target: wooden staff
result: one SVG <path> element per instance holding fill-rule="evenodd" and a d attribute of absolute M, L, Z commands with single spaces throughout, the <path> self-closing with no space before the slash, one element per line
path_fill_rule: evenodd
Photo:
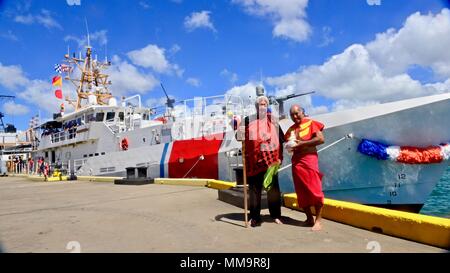
<path fill-rule="evenodd" d="M 248 228 L 248 212 L 247 187 L 247 181 L 246 166 L 245 153 L 246 155 L 245 148 L 245 137 L 244 140 L 242 142 L 242 154 L 243 172 L 243 178 L 244 196 L 244 211 L 245 227 Z"/>

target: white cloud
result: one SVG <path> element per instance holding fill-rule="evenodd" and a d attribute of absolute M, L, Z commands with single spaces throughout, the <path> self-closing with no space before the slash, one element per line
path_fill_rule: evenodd
<path fill-rule="evenodd" d="M 153 89 L 159 82 L 152 74 L 140 72 L 136 67 L 126 61 L 122 60 L 117 56 L 115 55 L 112 60 L 112 67 L 108 68 L 107 73 L 109 73 L 112 84 L 110 89 L 115 96 L 120 96 L 135 92 L 143 94 Z"/>
<path fill-rule="evenodd" d="M 402 28 L 398 30 L 390 29 L 383 33 L 377 35 L 375 40 L 366 45 L 367 50 L 378 65 L 387 73 L 391 75 L 404 72 L 410 65 L 420 65 L 425 67 L 429 66 L 439 75 L 443 77 L 450 77 L 450 52 L 449 48 L 450 42 L 450 11 L 443 8 L 441 12 L 435 15 L 431 14 L 423 15 L 417 12 L 409 16 L 405 22 Z"/>
<path fill-rule="evenodd" d="M 370 100 L 385 101 L 418 96 L 425 95 L 425 91 L 419 82 L 410 78 L 410 76 L 404 73 L 393 76 L 385 76 L 383 72 L 371 58 L 364 46 L 356 44 L 349 47 L 342 53 L 332 57 L 322 65 L 318 66 L 309 66 L 301 71 L 287 74 L 280 77 L 268 78 L 267 82 L 280 88 L 292 85 L 296 90 L 307 91 L 315 90 L 318 95 L 337 100 L 343 99 L 368 101 Z"/>
<path fill-rule="evenodd" d="M 3 66 L 0 62 L 0 85 L 15 93 L 16 97 L 22 99 L 30 105 L 36 106 L 45 111 L 51 113 L 59 111 L 59 106 L 62 101 L 57 99 L 52 91 L 56 89 L 51 85 L 51 80 L 28 79 L 24 74 L 20 66 Z M 68 95 L 75 90 L 69 84 L 63 86 L 63 94 Z M 19 106 L 19 111 L 26 111 L 25 108 Z M 66 107 L 67 111 L 71 109 L 71 107 Z"/>
<path fill-rule="evenodd" d="M 450 92 L 450 78 L 445 81 L 446 82 L 440 82 L 427 84 L 426 83 L 424 87 L 426 88 L 429 93 L 441 93 Z"/>
<path fill-rule="evenodd" d="M 10 30 L 9 30 L 5 33 L 1 33 L 0 36 L 1 37 L 8 40 L 13 41 L 18 41 L 18 39 L 16 35 Z"/>
<path fill-rule="evenodd" d="M 100 46 L 106 45 L 108 41 L 107 36 L 107 30 L 100 30 L 102 31 L 97 31 L 91 34 L 90 35 L 90 40 L 95 41 L 97 41 Z"/>
<path fill-rule="evenodd" d="M 50 80 L 28 79 L 24 74 L 20 66 L 15 65 L 7 66 L 0 63 L 0 85 L 14 92 L 17 97 L 25 101 L 27 104 L 36 106 L 50 113 L 58 112 L 62 101 L 56 98 L 53 92 L 55 89 L 52 85 Z M 106 73 L 110 75 L 110 78 L 113 84 L 110 89 L 114 96 L 119 96 L 137 93 L 144 94 L 150 91 L 159 84 L 159 80 L 152 74 L 144 71 L 140 71 L 137 67 L 124 60 L 115 55 L 112 59 L 113 64 L 108 69 Z M 68 83 L 63 83 L 63 96 L 69 96 L 73 99 L 76 98 L 76 92 L 74 87 Z M 172 72 L 182 76 L 183 70 L 176 65 L 171 65 Z M 70 112 L 74 108 L 66 104 L 66 112 Z M 24 112 L 25 108 L 21 107 L 18 111 Z"/>
<path fill-rule="evenodd" d="M 8 89 L 14 89 L 20 86 L 26 85 L 28 82 L 28 80 L 25 75 L 24 75 L 20 66 L 13 65 L 9 66 L 5 66 L 0 63 L 0 84 Z"/>
<path fill-rule="evenodd" d="M 170 49 L 169 52 L 172 56 L 173 55 L 180 51 L 181 49 L 181 48 L 178 44 L 174 44 Z"/>
<path fill-rule="evenodd" d="M 67 4 L 71 6 L 75 5 L 79 5 L 77 6 L 81 5 L 81 0 L 66 0 Z"/>
<path fill-rule="evenodd" d="M 20 14 L 15 16 L 14 19 L 15 22 L 30 25 L 36 23 L 42 25 L 48 29 L 53 28 L 62 29 L 62 27 L 52 16 L 51 12 L 47 10 L 43 9 L 42 9 L 40 13 L 35 15 L 29 14 L 25 14 L 27 15 Z"/>
<path fill-rule="evenodd" d="M 175 73 L 177 76 L 181 78 L 183 75 L 185 70 L 181 68 L 178 64 L 175 64 L 171 65 L 172 69 Z"/>
<path fill-rule="evenodd" d="M 145 1 L 140 1 L 139 4 L 142 8 L 147 9 L 149 9 L 151 6 Z"/>
<path fill-rule="evenodd" d="M 365 45 L 355 44 L 350 46 L 341 53 L 333 56 L 323 64 L 308 66 L 297 71 L 276 77 L 270 77 L 266 81 L 280 92 L 289 88 L 298 92 L 310 91 L 315 90 L 316 94 L 333 100 L 332 110 L 337 110 L 427 95 L 449 92 L 450 88 L 450 74 L 447 74 L 447 69 L 450 73 L 450 51 L 444 49 L 450 44 L 450 12 L 445 9 L 436 15 L 422 15 L 416 13 L 408 17 L 403 27 L 397 31 L 391 29 L 384 33 L 377 35 L 375 40 Z M 423 84 L 406 73 L 410 65 L 419 65 L 431 67 L 436 75 L 445 79 L 441 82 Z"/>
<path fill-rule="evenodd" d="M 14 19 L 15 22 L 25 24 L 31 24 L 35 21 L 34 16 L 33 16 L 29 14 L 27 15 L 17 15 Z"/>
<path fill-rule="evenodd" d="M 17 96 L 25 101 L 30 104 L 37 106 L 41 109 L 51 113 L 59 112 L 59 107 L 62 101 L 56 98 L 53 92 L 54 88 L 52 85 L 50 80 L 46 81 L 34 79 L 29 81 L 26 85 L 21 88 L 19 92 L 16 92 Z M 65 90 L 63 85 L 63 94 L 67 95 Z M 66 104 L 66 112 L 70 109 Z"/>
<path fill-rule="evenodd" d="M 28 113 L 29 113 L 29 109 L 27 106 L 20 104 L 16 104 L 16 103 L 12 101 L 7 101 L 9 102 L 4 103 L 3 108 L 3 112 L 8 115 L 11 116 L 17 116 L 24 115 Z"/>
<path fill-rule="evenodd" d="M 225 69 L 222 70 L 220 74 L 222 76 L 228 78 L 229 82 L 233 85 L 234 84 L 238 81 L 238 75 L 236 73 L 232 72 L 225 68 Z"/>
<path fill-rule="evenodd" d="M 254 110 L 254 103 L 256 99 L 256 87 L 261 85 L 255 82 L 248 82 L 247 84 L 239 86 L 235 86 L 225 92 L 226 95 L 230 95 L 234 97 L 240 97 L 245 107 L 249 107 L 246 109 Z M 324 106 L 313 106 L 311 96 L 303 96 L 288 100 L 284 102 L 284 107 L 285 113 L 288 112 L 291 105 L 295 104 L 299 104 L 305 109 L 307 114 L 311 115 L 316 114 L 325 113 L 329 111 L 328 107 Z M 282 89 L 277 89 L 275 92 L 275 96 L 285 96 L 299 92 L 295 90 L 293 84 Z M 269 91 L 265 90 L 266 96 L 268 96 L 268 92 Z"/>
<path fill-rule="evenodd" d="M 144 67 L 149 68 L 149 67 L 160 73 L 169 70 L 169 63 L 165 57 L 165 50 L 155 45 L 151 44 L 141 49 L 132 51 L 127 53 L 127 55 L 134 64 Z"/>
<path fill-rule="evenodd" d="M 3 69 L 8 72 L 8 75 L 22 79 L 12 82 L 7 81 L 7 87 L 15 90 L 16 96 L 31 105 L 37 106 L 41 109 L 51 113 L 58 112 L 60 105 L 63 101 L 56 98 L 53 91 L 56 89 L 51 85 L 51 80 L 42 80 L 36 79 L 30 80 L 24 77 L 20 67 L 16 66 L 10 66 L 5 70 L 0 64 L 0 69 Z M 122 60 L 117 56 L 113 56 L 113 63 L 106 72 L 109 74 L 112 82 L 110 89 L 113 95 L 117 97 L 124 95 L 128 95 L 136 93 L 144 94 L 152 90 L 159 82 L 152 74 L 139 71 L 136 67 L 126 61 Z M 64 97 L 68 95 L 72 99 L 76 99 L 76 93 L 74 87 L 69 82 L 64 82 L 62 88 Z M 65 102 L 66 112 L 70 112 L 74 109 Z M 1 84 L 5 84 L 2 79 Z"/>
<path fill-rule="evenodd" d="M 254 102 L 256 98 L 256 87 L 260 85 L 259 84 L 255 82 L 248 82 L 247 84 L 238 86 L 235 86 L 225 92 L 226 95 L 229 95 L 239 97 L 244 101 L 244 104 L 248 104 L 253 105 Z"/>
<path fill-rule="evenodd" d="M 322 39 L 323 41 L 317 46 L 321 47 L 325 47 L 329 45 L 334 42 L 334 38 L 331 35 L 331 33 L 332 29 L 330 27 L 326 26 L 322 28 Z"/>
<path fill-rule="evenodd" d="M 51 79 L 45 80 L 34 79 L 30 80 L 24 75 L 20 66 L 5 66 L 0 63 L 0 85 L 5 87 L 10 90 L 14 91 L 17 97 L 32 105 L 37 106 L 41 109 L 51 113 L 58 112 L 62 101 L 56 98 L 53 91 L 55 90 L 51 83 Z M 113 84 L 110 89 L 114 96 L 128 95 L 134 93 L 144 94 L 153 89 L 159 82 L 152 74 L 139 71 L 137 67 L 121 59 L 117 56 L 113 56 L 113 63 L 106 72 L 108 73 Z M 62 88 L 64 97 L 68 96 L 72 99 L 76 98 L 76 92 L 74 87 L 70 83 L 64 82 Z M 66 112 L 70 112 L 74 108 L 66 104 Z M 18 110 L 25 111 L 24 107 Z"/>
<path fill-rule="evenodd" d="M 202 11 L 200 12 L 194 12 L 189 16 L 185 17 L 184 24 L 185 28 L 189 31 L 192 31 L 198 28 L 204 28 L 209 29 L 215 32 L 216 32 L 216 30 L 213 24 L 210 19 L 210 11 Z"/>
<path fill-rule="evenodd" d="M 321 106 L 314 107 L 310 106 L 310 107 L 305 109 L 306 114 L 309 115 L 316 115 L 326 113 L 330 111 L 327 106 L 325 106 L 321 105 Z"/>
<path fill-rule="evenodd" d="M 107 44 L 108 40 L 107 35 L 107 30 L 102 30 L 89 34 L 91 35 L 89 35 L 91 46 L 93 42 L 97 42 L 99 46 L 103 46 Z M 79 48 L 80 49 L 84 49 L 85 46 L 87 46 L 87 35 L 85 36 L 79 37 L 72 35 L 67 35 L 63 38 L 65 42 L 70 41 L 72 40 L 76 42 Z"/>
<path fill-rule="evenodd" d="M 185 81 L 189 84 L 195 87 L 199 87 L 201 84 L 200 80 L 196 78 L 189 78 Z"/>
<path fill-rule="evenodd" d="M 378 6 L 381 5 L 381 0 L 366 0 L 367 4 L 371 6 L 376 5 Z"/>
<path fill-rule="evenodd" d="M 281 1 L 265 0 L 232 0 L 233 3 L 238 4 L 244 7 L 247 13 L 261 17 L 270 19 L 274 25 L 273 32 L 272 30 L 273 36 L 292 40 L 297 42 L 301 42 L 307 40 L 311 33 L 311 28 L 306 19 L 306 8 L 308 4 L 308 0 L 285 0 Z"/>
<path fill-rule="evenodd" d="M 150 108 L 164 106 L 167 100 L 167 98 L 165 97 L 161 97 L 159 98 L 150 98 L 145 101 L 145 105 Z M 170 96 L 168 97 L 172 98 L 174 97 Z"/>
<path fill-rule="evenodd" d="M 127 53 L 127 55 L 133 63 L 133 64 L 141 66 L 141 67 L 150 68 L 159 73 L 164 73 L 168 74 L 175 73 L 178 77 L 182 77 L 184 70 L 176 64 L 171 64 L 167 59 L 165 55 L 165 49 L 159 47 L 155 45 L 150 44 L 145 47 L 141 49 L 131 51 Z"/>

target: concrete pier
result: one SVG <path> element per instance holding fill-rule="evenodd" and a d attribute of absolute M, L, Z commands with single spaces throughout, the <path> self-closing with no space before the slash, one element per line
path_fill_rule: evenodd
<path fill-rule="evenodd" d="M 327 220 L 323 221 L 323 231 L 313 232 L 307 227 L 300 227 L 300 221 L 306 220 L 303 213 L 282 207 L 284 225 L 278 225 L 271 221 L 267 210 L 262 210 L 263 222 L 261 226 L 254 228 L 244 228 L 243 210 L 239 208 L 217 200 L 217 191 L 204 187 L 178 186 L 153 184 L 143 185 L 116 185 L 110 182 L 70 181 L 46 182 L 36 182 L 23 177 L 0 177 L 0 239 L 1 249 L 5 252 L 57 252 L 66 253 L 76 250 L 83 252 L 228 252 L 246 253 L 253 252 L 310 252 L 323 253 L 328 252 L 365 253 L 374 251 L 385 252 L 446 252 L 446 250 L 357 228 Z"/>

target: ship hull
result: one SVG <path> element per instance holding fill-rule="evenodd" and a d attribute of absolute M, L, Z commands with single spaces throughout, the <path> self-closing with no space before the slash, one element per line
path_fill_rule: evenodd
<path fill-rule="evenodd" d="M 323 175 L 323 189 L 326 197 L 365 204 L 390 207 L 408 206 L 413 211 L 419 210 L 423 205 L 448 166 L 448 161 L 436 164 L 406 164 L 388 160 L 381 160 L 358 153 L 357 148 L 362 139 L 379 141 L 389 145 L 425 147 L 431 145 L 446 143 L 450 140 L 450 130 L 446 124 L 450 124 L 450 105 L 448 96 L 440 95 L 427 104 L 426 100 L 419 103 L 417 99 L 411 101 L 403 107 L 401 103 L 395 103 L 380 105 L 338 113 L 314 117 L 325 124 L 324 134 L 327 142 L 317 148 L 320 149 L 352 133 L 353 138 L 347 138 L 319 152 L 319 166 Z M 282 190 L 287 191 L 293 191 L 292 178 L 290 170 L 281 174 Z"/>

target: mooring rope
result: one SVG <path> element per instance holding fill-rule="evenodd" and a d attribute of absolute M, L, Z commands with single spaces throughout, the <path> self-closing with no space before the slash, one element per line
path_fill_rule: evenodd
<path fill-rule="evenodd" d="M 193 169 L 198 163 L 199 161 L 204 160 L 204 156 L 202 154 L 190 169 L 182 178 L 185 178 Z"/>

